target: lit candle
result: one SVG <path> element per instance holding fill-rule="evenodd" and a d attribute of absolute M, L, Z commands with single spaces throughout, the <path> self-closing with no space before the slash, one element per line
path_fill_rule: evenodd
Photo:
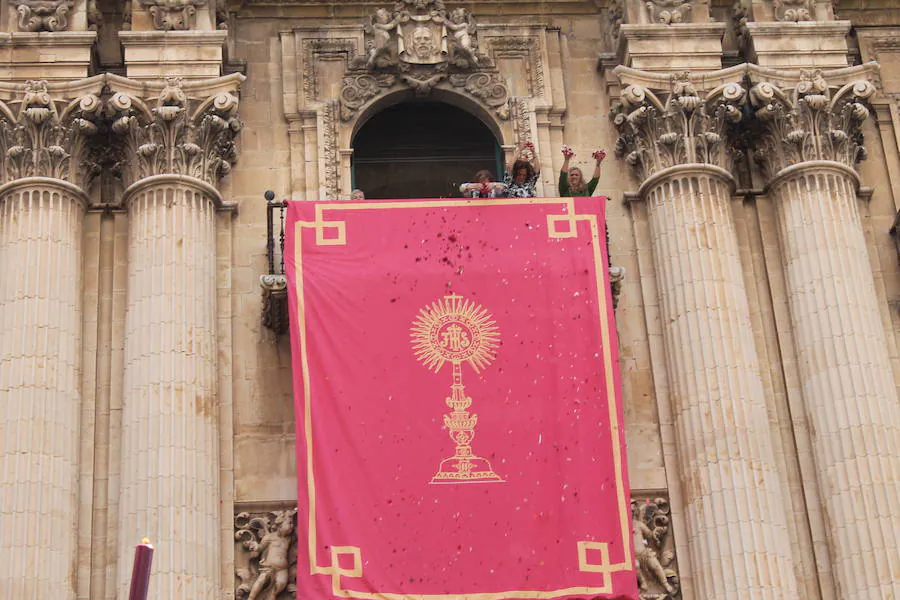
<path fill-rule="evenodd" d="M 144 537 L 135 549 L 135 555 L 129 596 L 129 600 L 146 600 L 148 596 L 148 592 L 152 561 L 154 549 L 150 542 L 149 538 Z"/>

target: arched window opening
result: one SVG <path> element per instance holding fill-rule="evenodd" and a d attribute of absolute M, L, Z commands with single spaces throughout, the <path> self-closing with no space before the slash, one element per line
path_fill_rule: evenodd
<path fill-rule="evenodd" d="M 459 184 L 472 180 L 476 171 L 487 168 L 497 177 L 502 166 L 500 148 L 493 133 L 481 120 L 460 108 L 440 102 L 413 101 L 399 103 L 382 110 L 365 123 L 356 135 L 354 141 L 353 167 L 354 187 L 363 190 L 369 199 L 459 197 Z"/>

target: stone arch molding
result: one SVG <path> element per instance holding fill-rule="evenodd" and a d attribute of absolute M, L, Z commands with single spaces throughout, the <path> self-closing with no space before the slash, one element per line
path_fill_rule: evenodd
<path fill-rule="evenodd" d="M 376 9 L 362 24 L 301 27 L 281 34 L 285 114 L 289 124 L 292 172 L 291 191 L 292 197 L 335 199 L 349 196 L 352 137 L 363 121 L 382 107 L 407 98 L 424 98 L 454 104 L 474 114 L 499 136 L 501 145 L 509 153 L 519 141 L 533 140 L 544 165 L 554 165 L 553 144 L 562 144 L 562 118 L 565 113 L 559 31 L 545 25 L 517 25 L 482 23 L 466 8 L 447 9 L 442 0 L 400 0 Z"/>

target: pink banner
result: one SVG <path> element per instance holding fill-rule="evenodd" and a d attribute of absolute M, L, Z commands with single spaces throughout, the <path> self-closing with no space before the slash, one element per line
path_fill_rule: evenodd
<path fill-rule="evenodd" d="M 606 255 L 603 198 L 511 199 L 494 200 L 433 200 L 289 203 L 285 254 L 289 283 L 296 408 L 299 522 L 298 599 L 353 598 L 368 600 L 474 600 L 637 597 L 616 346 Z"/>

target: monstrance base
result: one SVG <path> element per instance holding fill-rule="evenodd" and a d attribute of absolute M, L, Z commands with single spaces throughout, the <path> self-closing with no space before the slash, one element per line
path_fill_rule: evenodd
<path fill-rule="evenodd" d="M 442 460 L 439 471 L 434 476 L 430 483 L 435 484 L 464 483 L 479 483 L 504 482 L 502 478 L 494 472 L 488 460 L 477 456 L 456 456 Z"/>

